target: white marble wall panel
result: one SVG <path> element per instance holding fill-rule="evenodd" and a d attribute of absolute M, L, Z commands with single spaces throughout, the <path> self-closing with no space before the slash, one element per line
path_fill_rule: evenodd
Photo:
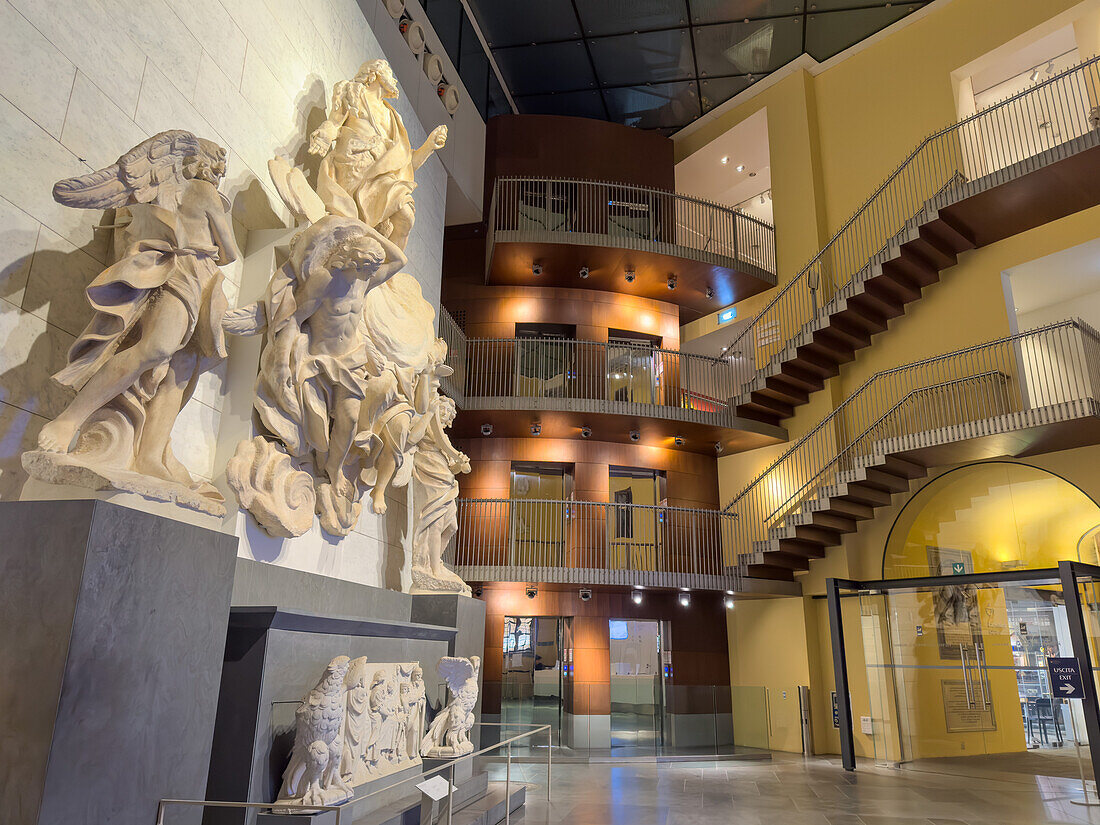
<path fill-rule="evenodd" d="M 250 232 L 287 226 L 289 215 L 268 180 L 266 162 L 279 152 L 306 162 L 305 135 L 322 120 L 334 82 L 351 77 L 363 61 L 383 56 L 393 61 L 403 93 L 396 105 L 415 145 L 438 123 L 448 123 L 454 144 L 457 126 L 433 95 L 421 94 L 423 74 L 378 0 L 92 0 L 58 3 L 53 0 L 0 0 L 0 50 L 5 56 L 0 85 L 0 499 L 19 498 L 26 481 L 18 456 L 33 443 L 41 426 L 62 409 L 69 395 L 48 378 L 65 364 L 65 352 L 90 316 L 81 288 L 103 268 L 110 233 L 97 228 L 105 216 L 59 206 L 51 197 L 55 181 L 103 167 L 146 137 L 166 129 L 183 127 L 228 148 L 228 173 L 222 189 L 231 201 L 238 239 L 244 249 Z M 402 545 L 407 519 L 403 490 L 398 490 L 385 517 L 366 512 L 358 528 L 337 547 L 317 530 L 288 544 L 271 540 L 233 511 L 220 528 L 241 535 L 241 554 L 371 585 L 399 586 L 407 571 Z M 194 474 L 217 483 L 225 470 L 215 462 L 215 446 L 224 421 L 247 419 L 250 400 L 235 399 L 223 365 L 202 378 L 172 433 L 176 452 Z M 409 244 L 410 267 L 429 301 L 438 303 L 448 170 L 434 157 L 418 172 L 417 224 Z M 234 306 L 241 288 L 242 263 L 226 267 L 225 293 Z M 371 29 L 372 22 L 385 27 L 384 45 Z"/>

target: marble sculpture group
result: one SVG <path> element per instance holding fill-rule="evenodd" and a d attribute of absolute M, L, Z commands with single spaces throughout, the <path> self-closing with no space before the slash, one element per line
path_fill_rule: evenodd
<path fill-rule="evenodd" d="M 296 710 L 294 743 L 274 810 L 286 812 L 296 807 L 342 804 L 352 798 L 356 786 L 420 763 L 419 738 L 424 722 L 426 696 L 422 670 L 417 663 L 391 664 L 370 664 L 366 657 L 337 656 L 329 663 L 317 684 Z"/>
<path fill-rule="evenodd" d="M 62 204 L 87 209 L 114 209 L 112 262 L 85 290 L 95 315 L 69 351 L 68 364 L 54 379 L 75 392 L 66 410 L 42 428 L 37 448 L 22 456 L 29 475 L 48 482 L 133 492 L 218 516 L 225 515 L 224 498 L 212 484 L 195 479 L 174 455 L 169 434 L 202 373 L 226 357 L 226 335 L 263 336 L 255 398 L 255 437 L 240 442 L 225 475 L 240 504 L 274 537 L 294 537 L 311 529 L 315 513 L 324 531 L 338 538 L 349 534 L 359 519 L 365 497 L 374 513 L 386 513 L 386 494 L 399 487 L 412 487 L 412 592 L 470 592 L 460 578 L 442 563 L 442 554 L 457 529 L 457 473 L 470 471 L 468 458 L 453 446 L 445 431 L 455 418 L 455 403 L 440 392 L 440 379 L 451 374 L 445 342 L 434 334 L 435 313 L 412 276 L 401 271 L 407 262 L 404 250 L 415 221 L 415 171 L 446 142 L 447 127 L 439 126 L 415 149 L 391 102 L 400 92 L 386 60 L 366 62 L 352 80 L 336 83 L 326 120 L 308 137 L 309 152 L 321 157 L 316 186 L 282 157 L 268 163 L 272 181 L 299 224 L 287 261 L 272 274 L 264 298 L 251 305 L 229 311 L 220 267 L 239 259 L 227 200 L 217 189 L 225 173 L 226 150 L 185 130 L 166 131 L 143 141 L 106 169 L 56 183 L 53 197 Z"/>
<path fill-rule="evenodd" d="M 449 758 L 471 753 L 474 749 L 469 737 L 478 693 L 479 658 L 441 657 L 437 669 L 451 691 L 451 701 L 435 716 L 427 733 L 423 734 L 426 704 L 426 689 L 420 664 L 370 664 L 366 657 L 337 656 L 329 663 L 320 679 L 296 710 L 295 740 L 274 811 L 291 813 L 296 808 L 341 804 L 353 798 L 355 788 L 371 780 L 420 763 L 423 758 Z"/>

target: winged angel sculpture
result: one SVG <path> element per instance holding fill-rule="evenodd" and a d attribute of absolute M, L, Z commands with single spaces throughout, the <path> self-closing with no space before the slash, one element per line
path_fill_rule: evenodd
<path fill-rule="evenodd" d="M 469 658 L 459 657 L 442 657 L 438 664 L 438 673 L 447 683 L 452 695 L 451 701 L 435 716 L 421 743 L 421 756 L 428 758 L 450 758 L 473 752 L 474 748 L 469 736 L 475 720 L 474 711 L 478 696 L 478 679 L 480 668 L 480 657 L 474 656 Z"/>
<path fill-rule="evenodd" d="M 225 149 L 184 130 L 160 132 L 129 151 L 108 168 L 56 183 L 53 194 L 60 204 L 87 209 L 116 209 L 113 263 L 85 288 L 94 316 L 69 350 L 67 366 L 53 378 L 76 393 L 65 410 L 41 429 L 37 449 L 22 455 L 27 473 L 46 482 L 130 491 L 218 515 L 224 515 L 223 498 L 211 484 L 195 480 L 172 452 L 170 435 L 177 416 L 193 392 L 200 373 L 226 356 L 222 317 L 227 307 L 220 267 L 239 258 L 226 199 L 217 190 L 225 171 Z"/>

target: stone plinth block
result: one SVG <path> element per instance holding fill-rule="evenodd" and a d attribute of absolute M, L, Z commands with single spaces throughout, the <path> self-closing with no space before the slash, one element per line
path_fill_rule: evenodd
<path fill-rule="evenodd" d="M 12 825 L 95 822 L 117 825 L 147 825 L 154 822 L 160 798 L 204 798 L 232 587 L 237 538 L 100 500 L 0 502 L 0 701 L 5 727 L 0 749 L 0 818 Z"/>

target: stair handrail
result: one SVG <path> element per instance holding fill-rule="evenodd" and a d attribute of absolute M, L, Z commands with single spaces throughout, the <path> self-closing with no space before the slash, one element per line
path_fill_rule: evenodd
<path fill-rule="evenodd" d="M 919 395 L 926 394 L 930 391 L 997 374 L 996 371 L 989 370 L 981 373 L 954 378 L 935 384 L 911 390 L 868 426 L 847 445 L 837 453 L 797 490 L 778 506 L 763 520 L 766 524 L 782 512 L 790 511 L 792 502 L 796 503 L 806 497 L 802 494 L 809 488 L 814 487 L 814 483 L 835 465 L 840 463 L 878 427 L 886 421 L 911 399 Z M 990 342 L 991 346 L 998 342 Z"/>
<path fill-rule="evenodd" d="M 1035 84 L 931 133 L 920 141 L 916 147 L 891 174 L 887 176 L 864 202 L 793 278 L 788 281 L 750 322 L 746 324 L 721 352 L 722 357 L 739 346 L 746 337 L 757 332 L 759 325 L 776 321 L 768 315 L 797 285 L 804 285 L 809 279 L 808 274 L 842 238 L 861 216 L 867 213 L 887 187 L 901 176 L 927 146 L 935 140 L 992 114 L 1027 96 L 1034 95 L 1077 72 L 1082 72 L 1100 62 L 1100 55 L 1094 55 Z M 850 273 L 848 283 L 903 229 L 906 222 L 925 208 L 925 201 L 892 232 L 886 230 L 880 247 L 866 257 L 863 267 Z M 815 299 L 810 315 L 796 325 L 800 328 L 821 314 L 823 306 L 818 306 Z M 754 375 L 747 375 L 742 382 L 742 387 L 753 380 Z M 954 176 L 952 174 L 945 185 L 949 185 Z M 955 169 L 954 174 L 959 175 L 961 170 Z M 759 372 L 761 365 L 753 372 Z"/>
<path fill-rule="evenodd" d="M 738 520 L 742 515 L 735 510 L 740 502 L 767 483 L 770 477 L 825 429 L 831 427 L 840 442 L 840 428 L 838 422 L 873 392 L 876 385 L 897 374 L 956 359 L 1002 345 L 1033 339 L 1063 329 L 1075 329 L 1092 342 L 1100 344 L 1100 332 L 1079 317 L 1052 322 L 996 339 L 928 357 L 880 371 L 869 377 L 860 387 L 766 467 L 738 492 L 723 509 Z M 835 451 L 819 466 L 805 468 L 806 478 L 794 493 L 789 495 L 759 523 L 763 533 L 757 540 L 766 538 L 769 520 L 788 508 L 789 503 L 832 466 L 843 458 L 870 432 L 907 400 L 918 392 L 966 379 L 971 379 L 991 372 L 987 371 L 979 374 L 955 377 L 935 385 L 917 388 L 907 393 L 845 444 L 837 443 Z M 752 548 L 737 548 L 736 552 L 745 552 Z"/>

